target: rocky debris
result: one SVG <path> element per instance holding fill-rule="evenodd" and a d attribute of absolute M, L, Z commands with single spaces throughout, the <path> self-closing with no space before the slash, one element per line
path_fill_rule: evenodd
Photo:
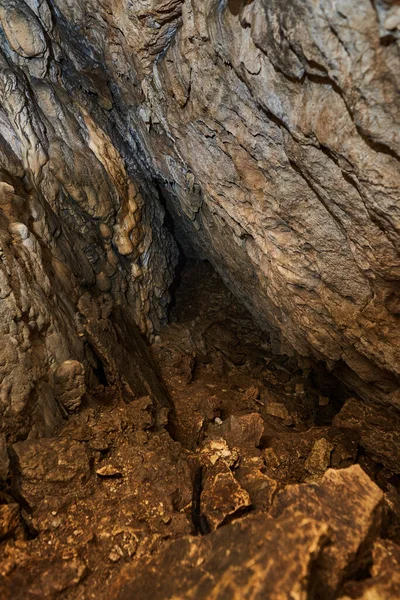
<path fill-rule="evenodd" d="M 165 431 L 149 431 L 153 423 L 153 404 L 147 396 L 127 404 L 122 401 L 94 409 L 84 408 L 70 418 L 60 437 L 19 442 L 12 447 L 13 493 L 23 507 L 23 523 L 33 539 L 22 542 L 13 538 L 13 530 L 9 526 L 8 545 L 4 548 L 3 579 L 0 596 L 7 598 L 16 585 L 26 597 L 35 597 L 41 589 L 45 597 L 55 598 L 62 594 L 73 595 L 77 585 L 82 593 L 97 590 L 98 597 L 104 596 L 104 584 L 108 576 L 109 565 L 123 564 L 134 556 L 146 555 L 163 540 L 184 536 L 191 532 L 190 509 L 192 490 L 192 473 L 187 454 Z M 104 449 L 98 449 L 98 441 L 102 436 Z"/>
<path fill-rule="evenodd" d="M 20 519 L 20 506 L 15 503 L 8 504 L 0 504 L 0 541 L 12 535 L 17 527 L 19 523 Z"/>
<path fill-rule="evenodd" d="M 348 428 L 334 427 L 313 427 L 307 431 L 303 432 L 292 431 L 288 432 L 269 432 L 262 441 L 267 474 L 272 477 L 287 482 L 305 481 L 313 474 L 321 474 L 331 466 L 335 468 L 342 468 L 352 465 L 357 459 L 359 436 L 355 431 Z"/>
<path fill-rule="evenodd" d="M 271 516 L 276 517 L 298 511 L 312 518 L 326 523 L 330 530 L 330 536 L 332 543 L 322 550 L 318 572 L 315 576 L 314 584 L 320 597 L 332 598 L 345 577 L 363 572 L 370 560 L 372 542 L 378 531 L 381 523 L 383 493 L 369 478 L 357 464 L 342 470 L 327 470 L 319 485 L 305 484 L 289 486 L 277 493 L 270 512 Z"/>
<path fill-rule="evenodd" d="M 215 597 L 245 598 L 250 596 L 256 599 L 267 598 L 288 598 L 296 593 L 299 598 L 306 598 L 313 568 L 318 562 L 318 557 L 328 537 L 328 526 L 299 515 L 280 518 L 275 521 L 264 515 L 256 515 L 223 527 L 203 538 L 186 537 L 170 544 L 151 558 L 135 564 L 128 565 L 118 574 L 109 590 L 110 597 L 120 600 L 126 600 L 133 597 L 139 600 L 146 600 L 150 597 L 156 600 L 164 600 L 168 598 L 203 599 Z"/>
<path fill-rule="evenodd" d="M 84 366 L 79 361 L 73 360 L 66 360 L 56 370 L 54 374 L 54 386 L 55 396 L 58 402 L 64 407 L 67 412 L 74 412 L 78 410 L 81 404 L 82 398 L 86 391 Z"/>
<path fill-rule="evenodd" d="M 263 335 L 243 308 L 232 302 L 232 296 L 206 265 L 194 266 L 176 296 L 175 314 L 181 327 L 168 325 L 152 350 L 163 375 L 164 394 L 171 399 L 173 418 L 167 423 L 166 408 L 154 393 L 125 397 L 120 383 L 98 385 L 87 393 L 79 411 L 69 414 L 52 438 L 27 440 L 11 446 L 9 476 L 1 483 L 0 508 L 5 513 L 6 537 L 0 541 L 0 596 L 12 600 L 40 597 L 69 600 L 107 599 L 116 597 L 207 598 L 220 594 L 241 598 L 247 595 L 311 598 L 328 600 L 334 594 L 349 597 L 371 593 L 396 594 L 400 529 L 400 498 L 396 473 L 373 460 L 366 449 L 359 450 L 360 433 L 354 428 L 330 425 L 331 413 L 319 411 L 320 396 L 330 399 L 324 405 L 337 412 L 344 400 L 330 376 L 306 362 L 301 365 L 293 358 L 275 356 Z M 181 355 L 183 347 L 194 353 L 195 367 L 189 382 L 170 358 Z M 285 406 L 294 421 L 289 425 L 264 410 L 271 401 Z M 232 336 L 218 328 L 218 335 L 206 337 L 214 322 L 230 324 Z M 193 425 L 200 416 L 202 424 L 198 431 Z M 194 296 L 186 295 L 194 288 L 199 292 Z"/>
<path fill-rule="evenodd" d="M 51 599 L 55 598 L 60 594 L 73 590 L 79 583 L 83 581 L 88 572 L 85 562 L 75 556 L 70 556 L 66 553 L 65 557 L 60 556 L 58 557 L 50 556 L 45 560 L 38 559 L 29 561 L 29 567 L 27 570 L 27 564 L 21 555 L 20 564 L 12 564 L 15 587 L 11 589 L 4 585 L 4 581 L 0 582 L 0 591 L 4 600 L 11 600 L 16 597 L 15 594 L 19 594 L 19 590 L 24 590 L 25 598 L 45 597 Z"/>
<path fill-rule="evenodd" d="M 121 570 L 111 588 L 111 595 L 119 600 L 130 598 L 200 598 L 221 597 L 288 598 L 296 595 L 300 598 L 333 598 L 345 574 L 361 571 L 371 555 L 373 539 L 379 520 L 379 509 L 382 493 L 359 468 L 352 467 L 341 471 L 329 471 L 319 485 L 290 486 L 276 496 L 270 515 L 252 515 L 225 526 L 202 538 L 186 538 L 174 542 L 143 562 L 129 565 Z M 352 504 L 356 492 L 356 507 Z M 357 518 L 357 528 L 352 527 Z M 341 504 L 342 510 L 336 510 Z"/>
<path fill-rule="evenodd" d="M 382 410 L 381 406 L 376 406 L 363 402 L 356 398 L 350 398 L 346 402 L 340 412 L 334 419 L 334 425 L 341 426 L 353 429 L 360 435 L 360 444 L 376 461 L 381 463 L 388 468 L 398 472 L 400 461 L 400 416 L 396 410 Z"/>
<path fill-rule="evenodd" d="M 237 448 L 230 449 L 226 441 L 222 438 L 220 439 L 214 439 L 206 440 L 200 450 L 200 458 L 202 463 L 206 466 L 210 465 L 213 466 L 219 461 L 224 462 L 227 466 L 232 467 L 239 461 L 239 453 Z"/>
<path fill-rule="evenodd" d="M 266 411 L 269 415 L 283 420 L 284 424 L 289 426 L 293 424 L 293 420 L 289 412 L 286 407 L 283 403 L 273 402 L 268 402 L 266 407 Z"/>
<path fill-rule="evenodd" d="M 230 448 L 240 448 L 249 447 L 253 449 L 259 445 L 264 431 L 264 421 L 258 413 L 249 413 L 251 414 L 237 416 L 233 414 L 220 424 L 209 426 L 208 430 L 208 434 L 213 437 L 222 437 L 227 443 Z"/>
<path fill-rule="evenodd" d="M 84 485 L 90 476 L 89 459 L 82 443 L 73 440 L 57 438 L 49 438 L 37 440 L 28 440 L 14 444 L 12 448 L 12 459 L 14 463 L 14 471 L 16 475 L 13 485 L 18 495 L 31 510 L 37 508 L 44 502 L 53 498 L 57 499 L 62 503 L 69 494 L 78 494 L 83 492 Z M 60 485 L 64 488 L 63 496 L 59 497 Z"/>
<path fill-rule="evenodd" d="M 96 474 L 100 476 L 101 477 L 122 477 L 122 469 L 110 463 L 108 464 L 103 465 L 97 469 L 96 470 Z"/>
<path fill-rule="evenodd" d="M 235 477 L 249 495 L 252 508 L 257 511 L 268 512 L 272 504 L 273 498 L 280 487 L 279 482 L 271 478 L 263 472 L 264 467 L 264 463 L 262 459 L 258 459 L 242 460 L 239 468 L 235 470 Z"/>
<path fill-rule="evenodd" d="M 246 490 L 242 488 L 238 481 L 223 461 L 218 461 L 215 466 L 208 468 L 203 479 L 203 487 L 201 495 L 201 511 L 207 520 L 208 525 L 212 531 L 236 515 L 241 513 L 251 505 L 250 497 Z"/>
<path fill-rule="evenodd" d="M 335 447 L 334 445 L 330 443 L 324 438 L 320 438 L 320 439 L 316 441 L 312 449 L 310 454 L 305 463 L 305 467 L 308 472 L 312 475 L 318 475 L 322 474 L 330 467 L 331 461 L 331 455 Z"/>

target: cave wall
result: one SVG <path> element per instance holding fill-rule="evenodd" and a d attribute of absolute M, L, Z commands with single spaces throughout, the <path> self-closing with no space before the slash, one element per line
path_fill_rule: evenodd
<path fill-rule="evenodd" d="M 281 335 L 281 349 L 321 358 L 364 397 L 399 407 L 399 168 L 399 4 L 365 0 L 325 2 L 255 0 L 251 2 L 183 2 L 181 27 L 146 81 L 146 95 L 150 110 L 149 152 L 154 158 L 154 168 L 172 183 L 167 192 L 186 236 L 209 258 L 241 300 L 245 302 L 263 328 L 272 326 Z M 166 147 L 160 149 L 160 128 L 167 132 Z"/>
<path fill-rule="evenodd" d="M 181 243 L 211 261 L 238 298 L 246 304 L 262 327 L 269 329 L 278 349 L 322 359 L 364 397 L 399 407 L 399 181 L 399 45 L 400 10 L 397 2 L 274 0 L 233 1 L 130 0 L 5 0 L 0 7 L 0 106 L 1 242 L 1 411 L 12 435 L 36 435 L 46 412 L 50 430 L 59 416 L 52 383 L 55 370 L 68 358 L 85 365 L 87 385 L 95 384 L 96 359 L 108 364 L 108 377 L 118 379 L 118 363 L 105 355 L 114 350 L 88 330 L 88 307 L 103 319 L 105 330 L 114 305 L 122 306 L 126 314 L 150 340 L 165 319 L 169 288 L 177 258 L 177 246 L 164 224 L 164 203 L 172 214 Z"/>
<path fill-rule="evenodd" d="M 161 146 L 156 133 L 150 137 L 156 168 L 176 182 L 170 192 L 188 235 L 200 247 L 264 327 L 271 325 L 281 333 L 286 352 L 288 344 L 302 354 L 322 358 L 366 398 L 399 406 L 399 174 L 399 5 L 366 0 L 325 2 L 255 0 L 251 2 L 184 2 L 181 27 L 152 76 L 148 98 L 156 118 L 174 141 L 176 155 L 156 151 Z"/>
<path fill-rule="evenodd" d="M 125 397 L 152 392 L 165 404 L 140 334 L 152 338 L 165 318 L 177 255 L 176 243 L 164 226 L 164 210 L 159 202 L 157 188 L 142 174 L 143 163 L 130 122 L 129 110 L 115 88 L 115 101 L 101 55 L 80 33 L 85 22 L 69 24 L 57 7 L 46 2 L 7 1 L 0 6 L 0 230 L 1 250 L 0 273 L 0 397 L 1 430 L 11 440 L 27 436 L 50 435 L 85 391 L 96 388 L 104 379 L 120 388 Z M 62 385 L 77 396 L 67 407 L 62 405 Z M 125 307 L 125 319 L 115 318 L 115 306 Z M 81 371 L 85 372 L 85 384 L 82 390 Z M 65 382 L 57 384 L 60 372 Z"/>

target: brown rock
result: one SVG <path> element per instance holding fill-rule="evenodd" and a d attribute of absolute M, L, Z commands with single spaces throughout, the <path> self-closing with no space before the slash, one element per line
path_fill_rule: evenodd
<path fill-rule="evenodd" d="M 102 477 L 106 478 L 111 477 L 111 478 L 116 477 L 121 477 L 122 475 L 122 469 L 110 463 L 107 464 L 103 465 L 96 469 L 96 474 Z"/>
<path fill-rule="evenodd" d="M 256 515 L 223 527 L 203 538 L 187 537 L 172 543 L 151 558 L 125 567 L 115 579 L 108 592 L 109 596 L 118 600 L 127 600 L 133 597 L 138 600 L 146 600 L 150 597 L 156 600 L 170 598 L 206 600 L 212 598 L 233 598 L 237 600 L 249 597 L 259 600 L 266 598 L 285 600 L 295 595 L 302 600 L 306 600 L 312 569 L 328 536 L 328 527 L 300 515 L 280 518 L 275 521 L 263 515 Z"/>
<path fill-rule="evenodd" d="M 64 407 L 69 412 L 74 412 L 78 410 L 81 404 L 82 398 L 86 391 L 85 382 L 85 374 L 84 367 L 79 361 L 73 360 L 66 360 L 57 369 L 54 374 L 55 394 L 56 398 Z"/>
<path fill-rule="evenodd" d="M 383 463 L 388 469 L 398 472 L 400 468 L 400 415 L 394 410 L 385 410 L 381 407 L 363 402 L 356 398 L 350 398 L 346 402 L 340 412 L 335 417 L 332 424 L 353 429 L 359 433 L 362 447 L 378 462 Z"/>
<path fill-rule="evenodd" d="M 330 465 L 331 461 L 331 454 L 335 447 L 324 438 L 321 438 L 315 442 L 311 452 L 305 463 L 305 467 L 308 472 L 313 475 L 316 475 L 324 473 Z"/>
<path fill-rule="evenodd" d="M 72 440 L 60 438 L 37 440 L 29 440 L 13 444 L 12 451 L 13 467 L 17 475 L 15 483 L 19 493 L 31 508 L 38 507 L 45 497 L 58 499 L 62 502 L 68 494 L 78 492 L 90 475 L 89 461 L 82 443 Z"/>
<path fill-rule="evenodd" d="M 266 512 L 270 509 L 274 497 L 279 488 L 279 483 L 265 474 L 256 466 L 242 466 L 235 471 L 235 476 L 239 483 L 249 494 L 252 506 L 254 509 Z"/>
<path fill-rule="evenodd" d="M 215 529 L 222 524 L 228 519 L 247 508 L 251 505 L 250 497 L 246 490 L 242 488 L 238 481 L 236 480 L 231 471 L 223 462 L 219 462 L 215 466 L 208 469 L 203 479 L 203 490 L 201 494 L 201 511 L 206 518 L 211 530 Z"/>
<path fill-rule="evenodd" d="M 4 504 L 0 506 L 0 541 L 12 535 L 14 532 L 19 522 L 20 510 L 20 506 L 17 504 Z"/>
<path fill-rule="evenodd" d="M 253 413 L 251 414 L 238 416 L 232 415 L 221 424 L 216 431 L 218 435 L 223 437 L 230 447 L 241 447 L 245 446 L 256 447 L 259 445 L 264 429 L 264 423 L 261 417 L 258 413 Z"/>
<path fill-rule="evenodd" d="M 235 465 L 239 457 L 238 451 L 235 449 L 230 449 L 225 439 L 222 438 L 218 439 L 214 439 L 206 440 L 201 449 L 201 460 L 204 465 L 210 465 L 214 466 L 218 461 L 224 462 L 227 466 L 231 467 Z"/>
<path fill-rule="evenodd" d="M 272 432 L 264 438 L 264 444 L 268 446 L 263 451 L 267 472 L 271 476 L 290 483 L 308 480 L 311 472 L 322 473 L 330 466 L 337 468 L 343 468 L 349 466 L 355 462 L 357 457 L 359 436 L 356 431 L 342 427 L 312 427 L 307 432 L 284 431 L 277 433 Z"/>
<path fill-rule="evenodd" d="M 53 557 L 49 560 L 43 560 L 37 559 L 31 562 L 28 569 L 23 565 L 16 568 L 13 573 L 13 586 L 8 586 L 7 578 L 3 578 L 0 582 L 0 589 L 1 597 L 5 600 L 11 600 L 16 597 L 23 597 L 18 590 L 22 590 L 25 598 L 33 597 L 54 598 L 61 593 L 76 587 L 85 577 L 88 573 L 87 567 L 84 561 L 74 557 Z"/>
<path fill-rule="evenodd" d="M 275 517 L 299 511 L 308 516 L 326 523 L 330 527 L 332 544 L 328 546 L 322 551 L 319 567 L 321 571 L 320 577 L 316 575 L 315 586 L 322 598 L 332 598 L 345 576 L 355 573 L 368 563 L 373 539 L 379 529 L 381 521 L 382 492 L 357 465 L 341 470 L 327 470 L 319 485 L 304 484 L 288 486 L 276 495 L 270 514 Z"/>
<path fill-rule="evenodd" d="M 283 420 L 285 425 L 293 425 L 293 420 L 287 408 L 283 403 L 273 402 L 268 402 L 266 406 L 266 413 L 269 415 L 277 418 Z"/>

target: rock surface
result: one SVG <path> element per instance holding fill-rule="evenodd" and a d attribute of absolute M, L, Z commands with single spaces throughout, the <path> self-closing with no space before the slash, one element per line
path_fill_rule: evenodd
<path fill-rule="evenodd" d="M 0 12 L 0 245 L 1 348 L 0 363 L 2 427 L 10 441 L 29 435 L 51 435 L 62 418 L 50 381 L 54 372 L 67 360 L 83 363 L 89 391 L 99 381 L 102 340 L 95 342 L 83 331 L 78 303 L 83 294 L 121 306 L 144 334 L 152 337 L 165 321 L 171 280 L 179 251 L 165 220 L 165 205 L 173 217 L 175 234 L 186 251 L 208 258 L 262 327 L 270 331 L 277 350 L 310 355 L 326 361 L 359 394 L 378 403 L 399 407 L 399 173 L 399 15 L 397 2 L 255 1 L 144 0 L 137 4 L 119 0 L 110 11 L 107 2 L 4 0 Z"/>
<path fill-rule="evenodd" d="M 326 372 L 323 388 L 316 387 L 318 368 L 301 367 L 293 358 L 275 356 L 264 334 L 208 265 L 200 264 L 184 270 L 174 309 L 175 323 L 166 326 L 150 349 L 174 408 L 166 431 L 166 411 L 156 396 L 146 395 L 126 401 L 123 384 L 99 388 L 93 397 L 87 395 L 78 412 L 70 414 L 51 438 L 19 440 L 9 448 L 9 463 L 0 487 L 0 597 L 5 600 L 108 600 L 112 598 L 170 599 L 254 598 L 320 600 L 337 598 L 396 599 L 400 561 L 400 468 L 394 457 L 385 467 L 378 458 L 386 455 L 385 421 L 379 421 L 379 435 L 367 446 L 358 420 L 348 418 L 348 428 L 330 422 L 348 415 L 354 399 L 338 394 L 339 383 Z M 285 407 L 292 420 L 277 418 L 267 410 L 273 401 Z"/>
<path fill-rule="evenodd" d="M 154 598 L 158 600 L 169 598 L 214 598 L 245 598 L 283 600 L 294 597 L 304 600 L 311 598 L 333 598 L 347 569 L 356 571 L 363 567 L 363 547 L 370 549 L 368 538 L 379 525 L 379 516 L 376 511 L 382 498 L 381 492 L 360 469 L 350 468 L 343 471 L 328 471 L 320 487 L 293 486 L 277 496 L 271 511 L 272 518 L 261 515 L 248 517 L 237 523 L 226 526 L 202 539 L 186 538 L 173 543 L 144 563 L 125 567 L 112 588 L 112 596 L 121 600 Z M 337 494 L 342 498 L 342 510 L 337 517 Z M 360 506 L 364 511 L 362 521 L 358 520 Z M 355 517 L 360 527 L 352 528 Z M 360 505 L 352 504 L 356 495 Z M 331 501 L 333 512 L 328 508 Z"/>
<path fill-rule="evenodd" d="M 399 69 L 400 8 L 395 0 L 139 0 L 2 0 L 0 7 L 0 461 L 0 594 L 5 600 L 119 598 L 258 598 L 312 600 L 398 597 L 400 552 L 399 413 L 400 408 L 399 251 L 400 148 Z M 204 265 L 198 271 L 204 281 L 181 272 L 181 256 L 209 260 L 235 296 L 236 301 Z M 188 288 L 179 308 L 169 305 L 180 276 Z M 358 395 L 351 399 L 335 375 Z"/>

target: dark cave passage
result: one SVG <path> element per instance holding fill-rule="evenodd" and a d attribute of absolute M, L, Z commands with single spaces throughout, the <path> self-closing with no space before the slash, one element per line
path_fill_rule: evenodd
<path fill-rule="evenodd" d="M 268 406 L 268 396 L 279 404 L 284 412 L 286 404 L 297 416 L 291 427 L 302 427 L 331 425 L 334 417 L 339 412 L 350 392 L 326 367 L 324 363 L 301 357 L 274 354 L 268 333 L 259 328 L 248 311 L 228 289 L 211 264 L 207 261 L 185 256 L 183 248 L 179 243 L 180 256 L 171 290 L 171 301 L 169 315 L 170 324 L 161 333 L 162 347 L 166 338 L 167 352 L 159 358 L 157 344 L 153 349 L 164 379 L 169 385 L 180 377 L 185 383 L 215 386 L 219 380 L 221 389 L 227 388 L 216 401 L 215 416 L 225 419 L 233 414 L 248 410 L 237 398 L 239 390 L 253 386 L 258 389 L 257 403 L 252 407 L 258 411 L 263 404 Z M 194 410 L 194 406 L 190 406 L 190 387 L 183 390 L 182 404 L 187 406 L 188 411 Z M 185 441 L 190 446 L 197 443 L 199 432 L 194 435 L 192 430 Z M 203 409 L 201 420 L 210 419 L 208 401 L 206 401 L 207 409 Z M 171 349 L 176 344 L 176 357 L 171 357 Z M 168 344 L 172 335 L 171 348 Z M 184 444 L 185 439 L 177 437 Z"/>

